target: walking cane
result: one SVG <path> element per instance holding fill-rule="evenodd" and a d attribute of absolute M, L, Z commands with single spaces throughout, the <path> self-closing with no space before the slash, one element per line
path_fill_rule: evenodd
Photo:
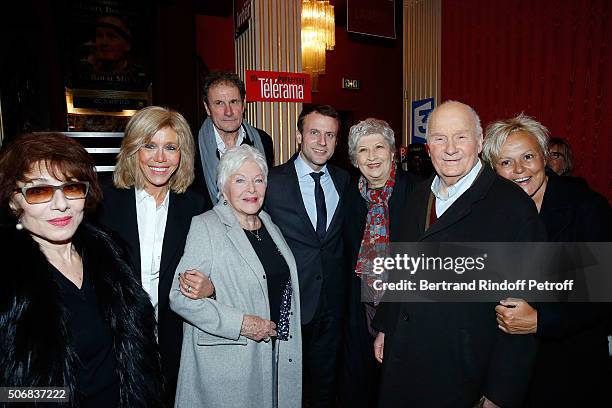
<path fill-rule="evenodd" d="M 273 351 L 273 408 L 278 408 L 278 390 L 279 392 L 278 381 L 279 347 L 279 339 L 272 339 Z"/>

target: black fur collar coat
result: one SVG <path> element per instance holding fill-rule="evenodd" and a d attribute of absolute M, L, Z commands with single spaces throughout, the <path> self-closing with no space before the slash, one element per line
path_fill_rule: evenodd
<path fill-rule="evenodd" d="M 56 386 L 69 387 L 72 406 L 79 406 L 79 395 L 76 389 L 77 355 L 71 343 L 66 313 L 63 307 L 58 286 L 55 282 L 47 260 L 27 231 L 18 231 L 13 228 L 0 231 L 1 270 L 0 275 L 0 386 L 31 387 Z M 118 250 L 107 235 L 96 228 L 84 223 L 79 228 L 73 238 L 73 243 L 80 254 L 87 258 L 88 272 L 91 277 L 103 315 L 112 334 L 114 351 L 120 383 L 120 406 L 125 407 L 160 406 L 161 380 L 159 356 L 156 341 L 154 312 L 147 295 L 133 276 Z"/>

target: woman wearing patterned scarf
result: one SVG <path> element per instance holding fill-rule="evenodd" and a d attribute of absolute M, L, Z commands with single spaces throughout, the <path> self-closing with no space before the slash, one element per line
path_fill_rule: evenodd
<path fill-rule="evenodd" d="M 374 358 L 373 345 L 376 334 L 370 323 L 382 294 L 372 289 L 372 281 L 379 276 L 372 274 L 373 258 L 386 256 L 389 252 L 389 244 L 397 233 L 402 213 L 409 210 L 407 199 L 418 179 L 399 168 L 394 161 L 395 153 L 395 142 L 394 133 L 386 121 L 370 118 L 351 127 L 349 134 L 348 149 L 352 164 L 360 170 L 361 176 L 350 185 L 346 200 L 348 204 L 344 229 L 347 259 L 347 267 L 350 273 L 350 290 L 346 329 L 341 397 L 343 406 L 360 407 L 376 406 L 379 369 Z M 365 301 L 362 302 L 362 289 Z"/>

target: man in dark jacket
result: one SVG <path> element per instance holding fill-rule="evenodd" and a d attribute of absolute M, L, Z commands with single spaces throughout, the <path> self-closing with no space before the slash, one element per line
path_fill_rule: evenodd
<path fill-rule="evenodd" d="M 218 202 L 217 175 L 217 167 L 221 156 L 230 148 L 244 144 L 251 145 L 265 155 L 268 167 L 272 167 L 274 162 L 273 142 L 271 137 L 264 131 L 251 126 L 243 120 L 243 116 L 246 104 L 246 92 L 244 83 L 236 74 L 228 72 L 213 72 L 205 79 L 203 92 L 204 98 L 204 104 L 208 117 L 203 123 L 199 131 L 196 144 L 195 167 L 195 180 L 192 187 L 206 197 L 210 199 L 213 205 Z"/>
<path fill-rule="evenodd" d="M 478 404 L 485 407 L 520 407 L 526 392 L 536 345 L 533 336 L 510 336 L 499 331 L 490 303 L 384 303 L 379 308 L 373 324 L 380 332 L 375 343 L 375 355 L 383 364 L 380 398 L 381 407 L 472 407 Z M 534 204 L 519 188 L 498 176 L 479 159 L 483 138 L 479 118 L 472 108 L 459 102 L 450 101 L 439 106 L 433 111 L 428 123 L 427 136 L 429 151 L 436 173 L 433 177 L 417 186 L 409 201 L 413 206 L 405 220 L 401 242 L 499 242 L 540 241 L 546 237 Z"/>
<path fill-rule="evenodd" d="M 304 398 L 309 407 L 334 407 L 337 364 L 342 334 L 342 323 L 345 307 L 347 277 L 343 273 L 344 264 L 342 230 L 344 207 L 344 194 L 349 181 L 348 172 L 327 163 L 335 151 L 339 126 L 339 114 L 329 105 L 314 105 L 303 110 L 298 119 L 296 140 L 300 145 L 300 152 L 286 163 L 270 170 L 266 194 L 265 209 L 282 232 L 295 257 L 299 276 L 305 389 Z"/>

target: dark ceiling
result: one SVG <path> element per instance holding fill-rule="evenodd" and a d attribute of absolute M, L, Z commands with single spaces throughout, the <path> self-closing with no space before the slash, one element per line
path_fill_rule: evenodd
<path fill-rule="evenodd" d="M 233 11 L 233 0 L 194 0 L 194 8 L 197 14 L 222 17 L 227 17 L 231 15 Z"/>

